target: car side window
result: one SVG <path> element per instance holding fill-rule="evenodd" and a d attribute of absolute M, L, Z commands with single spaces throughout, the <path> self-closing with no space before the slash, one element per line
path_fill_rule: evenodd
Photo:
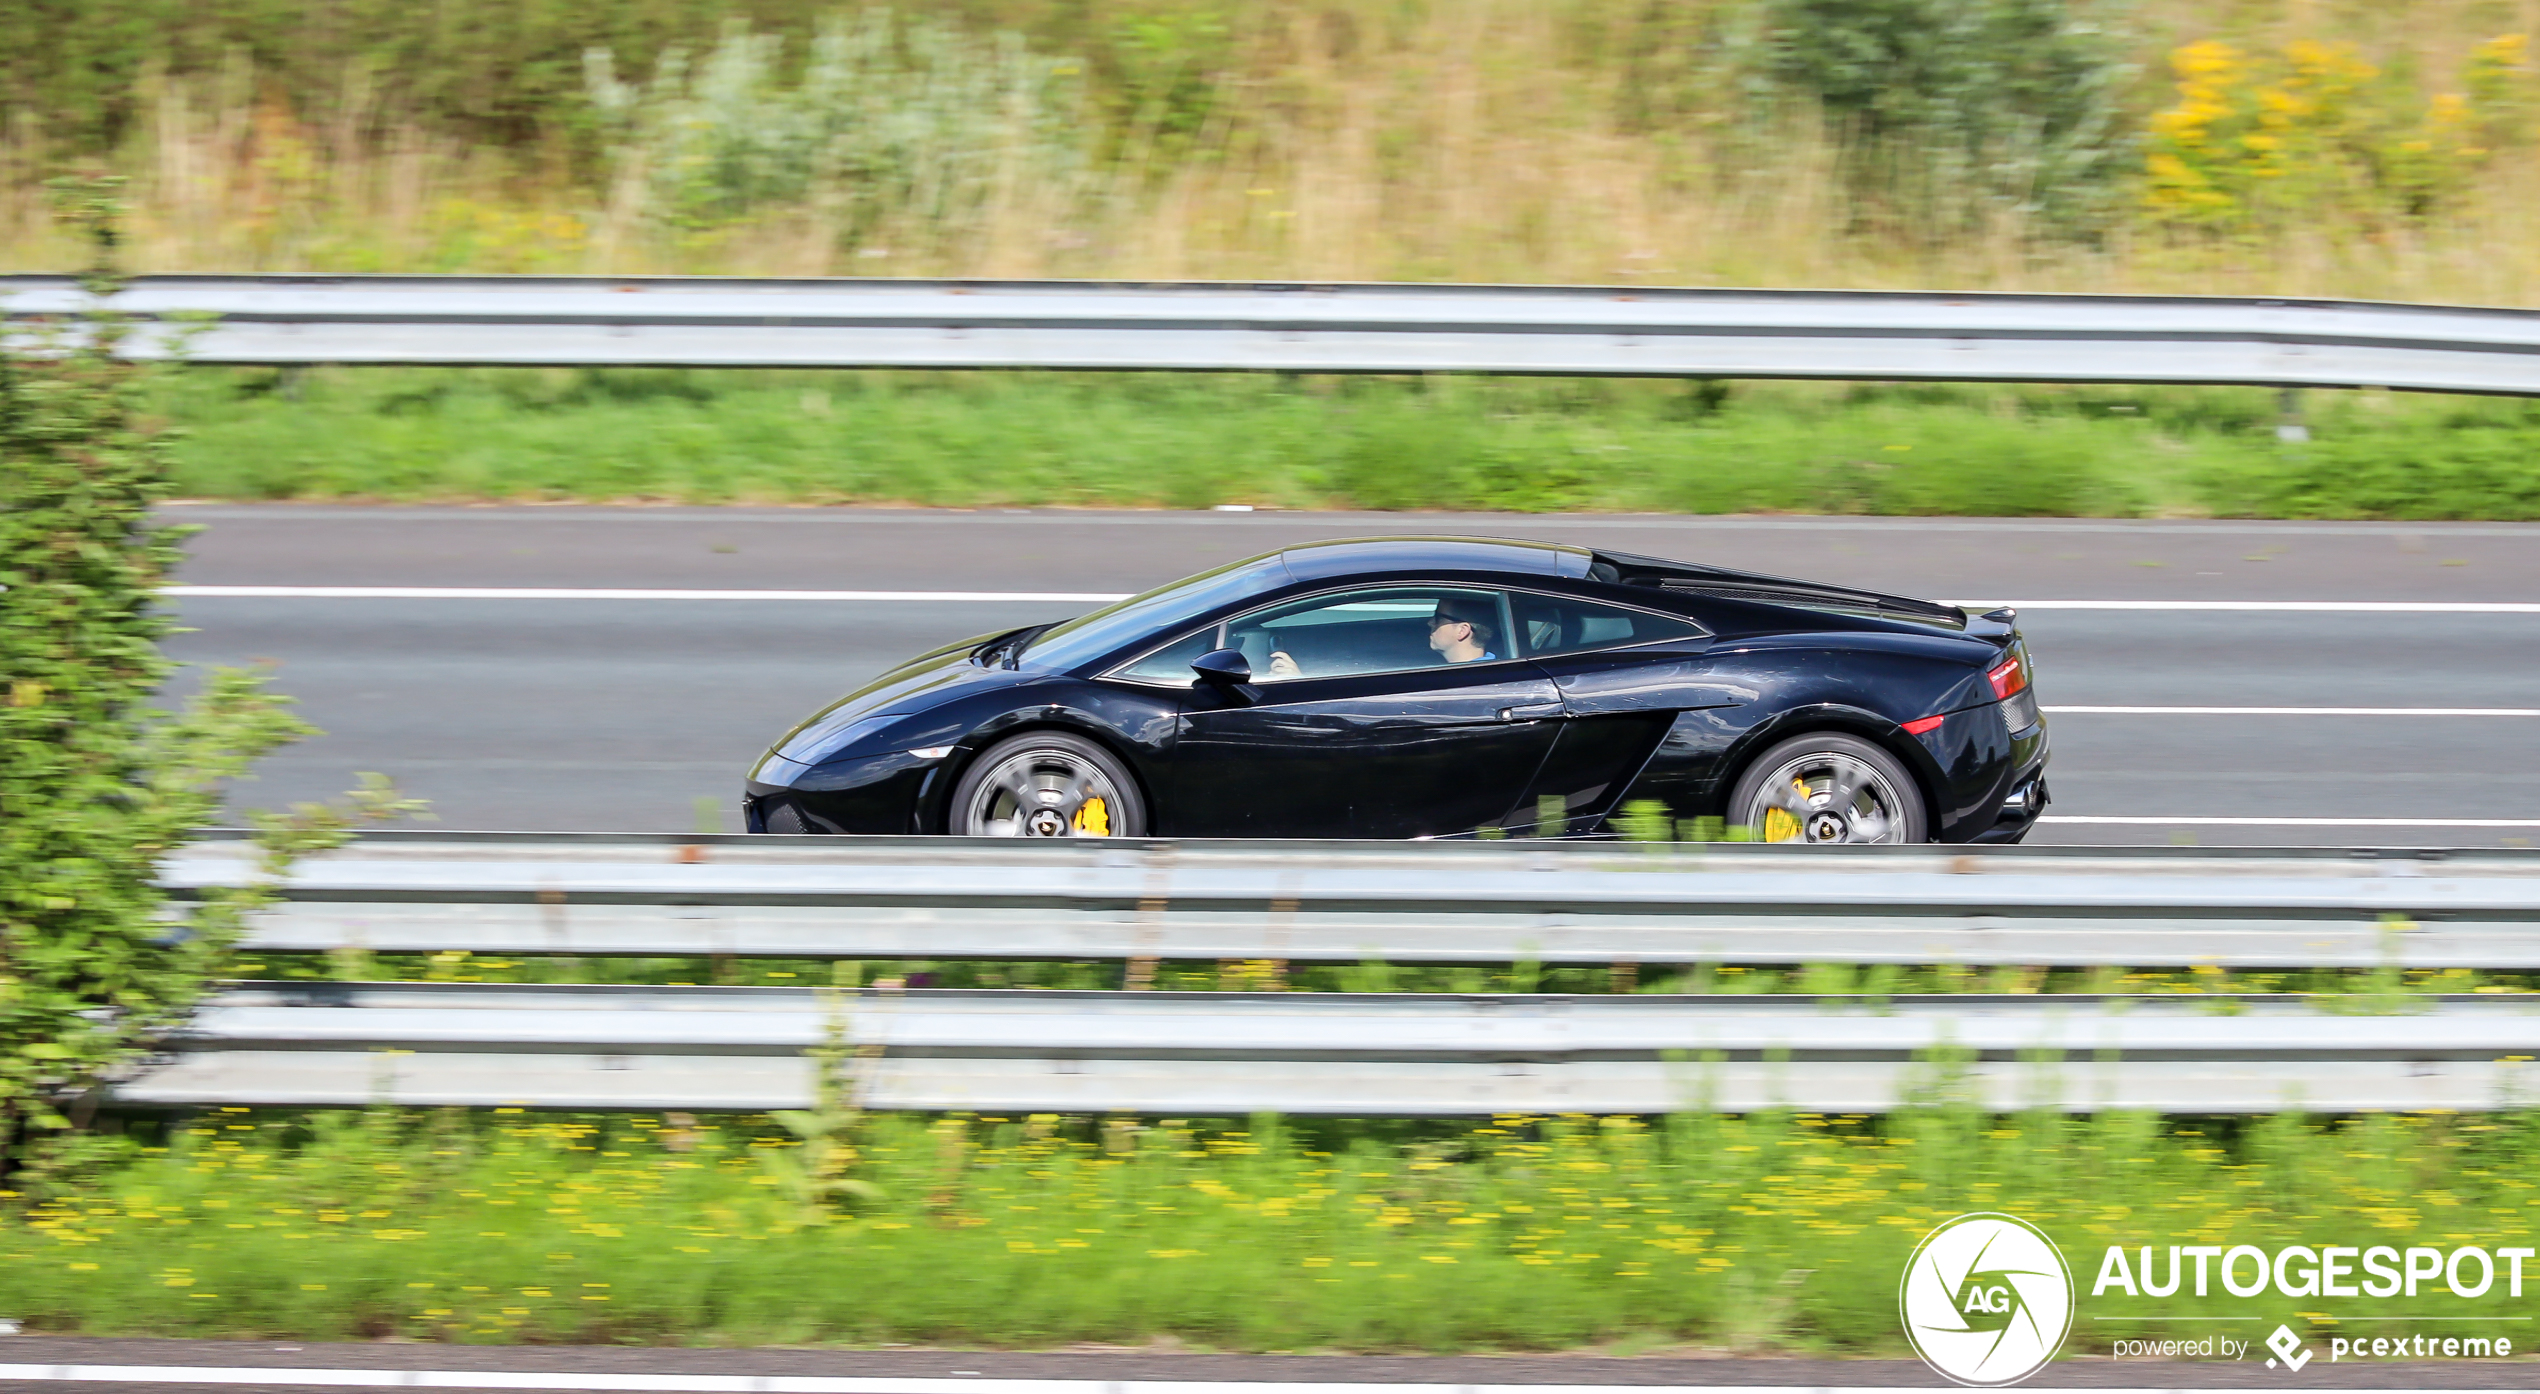
<path fill-rule="evenodd" d="M 1133 681 L 1166 686 L 1187 687 L 1195 681 L 1195 674 L 1190 666 L 1193 661 L 1218 647 L 1219 626 L 1211 625 L 1171 642 L 1118 671 L 1116 676 Z"/>
<path fill-rule="evenodd" d="M 1323 595 L 1272 606 L 1227 622 L 1226 645 L 1244 652 L 1256 683 L 1436 668 L 1512 657 L 1506 594 L 1494 590 L 1462 587 L 1413 586 L 1372 588 Z"/>
<path fill-rule="evenodd" d="M 1689 620 L 1564 596 L 1518 593 L 1511 598 L 1523 654 L 1534 657 L 1705 637 L 1706 631 Z"/>

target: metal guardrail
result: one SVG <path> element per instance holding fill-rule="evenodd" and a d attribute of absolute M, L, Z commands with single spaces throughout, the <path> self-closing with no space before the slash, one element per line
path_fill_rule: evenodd
<path fill-rule="evenodd" d="M 255 922 L 245 947 L 262 950 L 901 959 L 1274 959 L 1298 962 L 1747 964 L 1846 963 L 2168 967 L 2540 969 L 2540 854 L 2503 849 L 2442 856 L 2171 849 L 1768 848 L 1734 844 L 1044 842 L 918 838 L 652 837 L 411 833 L 375 835 L 302 865 L 283 904 Z M 242 844 L 213 841 L 169 862 L 163 879 L 179 892 L 246 876 Z"/>
<path fill-rule="evenodd" d="M 190 346 L 189 357 L 213 363 L 1275 370 L 1310 372 L 1459 372 L 1777 378 L 2214 383 L 2540 394 L 2540 311 L 2333 301 L 1865 292 L 1393 285 L 1116 284 L 1051 282 L 387 276 L 164 276 L 140 278 L 113 303 L 141 323 L 129 351 L 157 355 L 186 315 L 218 317 Z M 0 308 L 17 321 L 73 313 L 85 299 L 68 277 L 0 276 Z"/>
<path fill-rule="evenodd" d="M 769 1109 L 811 1100 L 810 1048 L 841 1023 L 858 1044 L 858 1086 L 873 1107 L 970 1110 L 1420 1114 L 1766 1108 L 1869 1112 L 1948 1092 L 1993 1106 L 2210 1112 L 2522 1107 L 2540 1049 L 2540 997 L 2407 998 L 2408 1015 L 2345 1015 L 2392 1002 L 2298 997 L 1736 997 L 1093 992 L 868 992 L 852 1000 L 795 989 L 340 983 L 242 983 L 205 1010 L 164 1061 L 118 1088 L 128 1103 Z M 379 833 L 298 867 L 284 905 L 254 925 L 249 948 L 888 958 L 1207 958 L 1427 962 L 1854 962 L 2540 967 L 2540 855 L 2507 850 L 2410 856 L 2129 849 L 1784 848 L 1602 843 L 1217 843 Z M 181 893 L 246 876 L 245 843 L 215 838 L 170 861 L 164 880 Z"/>
<path fill-rule="evenodd" d="M 1728 1110 L 1882 1111 L 1919 1099 L 1964 1097 L 1991 1108 L 2208 1112 L 2500 1109 L 2540 1102 L 2540 1002 L 2502 997 L 2425 998 L 2417 1015 L 2330 1016 L 2302 998 L 1915 997 L 1894 999 L 999 992 L 818 993 L 808 989 L 242 983 L 202 1012 L 169 1059 L 117 1088 L 122 1101 L 148 1105 L 488 1105 L 755 1110 L 808 1104 L 815 1068 L 802 1053 L 838 1025 L 858 1044 L 854 1085 L 875 1108 L 1236 1114 L 1255 1111 L 1387 1115 Z"/>

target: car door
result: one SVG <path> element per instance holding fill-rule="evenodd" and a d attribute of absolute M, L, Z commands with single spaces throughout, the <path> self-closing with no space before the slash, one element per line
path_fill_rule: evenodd
<path fill-rule="evenodd" d="M 1561 698 L 1549 675 L 1511 652 L 1506 594 L 1470 585 L 1359 587 L 1282 603 L 1226 622 L 1217 640 L 1247 653 L 1256 679 L 1248 693 L 1203 684 L 1191 689 L 1173 757 L 1174 832 L 1203 836 L 1339 836 L 1405 838 L 1465 833 L 1503 825 L 1524 795 L 1560 726 Z M 1480 651 L 1457 662 L 1431 646 L 1442 609 L 1454 611 Z"/>
<path fill-rule="evenodd" d="M 1574 828 L 1607 814 L 1682 711 L 1732 704 L 1740 699 L 1707 677 L 1709 633 L 1686 618 L 1570 596 L 1518 591 L 1511 596 L 1516 637 L 1523 651 L 1552 678 L 1562 695 L 1567 719 L 1524 802 L 1530 808 L 1545 799 L 1556 800 Z"/>

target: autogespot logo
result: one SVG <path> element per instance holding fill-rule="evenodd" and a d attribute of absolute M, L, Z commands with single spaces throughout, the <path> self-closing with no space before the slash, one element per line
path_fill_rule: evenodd
<path fill-rule="evenodd" d="M 1917 1354 L 1936 1372 L 1961 1385 L 1989 1387 L 2015 1384 L 2034 1374 L 2053 1357 L 2069 1333 L 2074 1318 L 2074 1284 L 2061 1253 L 2043 1231 L 2013 1216 L 1978 1212 L 1946 1221 L 1924 1238 L 1908 1261 L 1900 1290 L 1900 1312 L 1906 1335 Z"/>

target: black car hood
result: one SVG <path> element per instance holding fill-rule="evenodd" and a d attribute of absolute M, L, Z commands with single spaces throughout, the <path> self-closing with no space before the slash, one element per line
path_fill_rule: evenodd
<path fill-rule="evenodd" d="M 939 649 L 894 668 L 810 716 L 769 747 L 771 752 L 784 751 L 807 733 L 822 729 L 837 731 L 869 716 L 919 713 L 962 694 L 986 686 L 1012 686 L 1015 674 L 1000 667 L 983 668 L 971 659 L 974 652 L 1004 632 L 977 636 Z M 826 752 L 806 749 L 792 754 L 797 763 L 817 763 Z"/>

